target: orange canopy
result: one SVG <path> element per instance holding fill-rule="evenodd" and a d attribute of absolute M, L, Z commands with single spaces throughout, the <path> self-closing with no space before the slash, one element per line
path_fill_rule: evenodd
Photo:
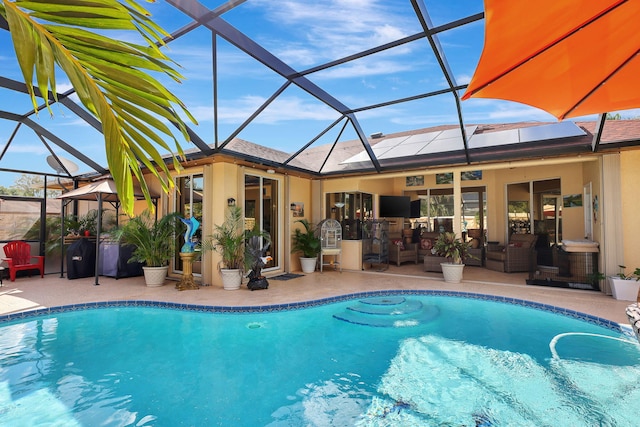
<path fill-rule="evenodd" d="M 640 0 L 547 0 L 525 1 L 485 0 L 485 43 L 477 69 L 462 99 L 473 97 L 502 99 L 527 104 L 547 111 L 560 119 L 640 107 Z"/>

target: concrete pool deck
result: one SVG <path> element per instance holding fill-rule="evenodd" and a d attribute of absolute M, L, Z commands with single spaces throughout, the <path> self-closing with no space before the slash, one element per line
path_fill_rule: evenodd
<path fill-rule="evenodd" d="M 0 292 L 0 315 L 4 315 L 42 308 L 94 302 L 129 300 L 144 300 L 216 306 L 260 306 L 312 300 L 353 293 L 377 290 L 448 290 L 500 296 L 547 304 L 588 314 L 622 324 L 628 325 L 625 309 L 631 302 L 617 300 L 600 292 L 525 285 L 527 273 L 500 273 L 477 267 L 466 267 L 463 281 L 459 284 L 450 284 L 443 281 L 442 274 L 422 271 L 422 265 L 412 265 L 392 266 L 384 271 L 339 271 L 327 270 L 287 280 L 269 280 L 269 290 L 249 291 L 244 284 L 238 291 L 227 291 L 218 286 L 204 286 L 197 290 L 179 291 L 175 289 L 176 281 L 168 280 L 163 287 L 146 287 L 142 277 L 117 279 L 100 277 L 100 286 L 95 286 L 93 277 L 70 280 L 60 277 L 59 273 L 45 275 L 44 280 L 37 276 L 17 278 L 15 282 L 4 280 Z"/>

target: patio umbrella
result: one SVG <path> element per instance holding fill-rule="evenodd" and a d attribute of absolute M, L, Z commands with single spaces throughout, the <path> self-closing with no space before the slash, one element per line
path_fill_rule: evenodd
<path fill-rule="evenodd" d="M 102 210 L 103 202 L 111 202 L 118 209 L 120 201 L 118 195 L 115 182 L 111 179 L 103 179 L 62 194 L 58 198 L 62 199 L 94 201 L 98 202 L 97 214 L 96 237 L 95 281 L 94 285 L 99 285 L 100 240 L 102 220 Z M 143 199 L 144 195 L 140 189 L 136 187 L 134 190 L 134 197 L 138 199 Z M 158 196 L 153 194 L 151 196 L 153 200 L 157 200 Z M 64 209 L 61 209 L 62 214 L 64 215 Z M 63 269 L 61 267 L 61 278 Z M 62 223 L 64 225 L 64 217 Z"/>
<path fill-rule="evenodd" d="M 513 1 L 485 0 L 485 43 L 477 69 L 462 99 L 474 97 L 502 99 L 527 104 L 547 111 L 559 119 L 640 107 L 640 34 L 637 23 L 640 18 L 640 0 L 563 0 Z"/>

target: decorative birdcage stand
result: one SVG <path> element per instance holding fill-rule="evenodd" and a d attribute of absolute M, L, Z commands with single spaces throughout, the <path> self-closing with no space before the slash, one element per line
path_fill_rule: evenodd
<path fill-rule="evenodd" d="M 327 219 L 321 222 L 320 227 L 321 250 L 320 255 L 320 271 L 322 274 L 323 266 L 332 266 L 335 270 L 338 265 L 340 268 L 340 272 L 342 272 L 341 257 L 342 228 L 340 223 L 336 220 L 332 219 Z M 330 256 L 332 257 L 330 261 L 325 261 L 325 256 Z"/>

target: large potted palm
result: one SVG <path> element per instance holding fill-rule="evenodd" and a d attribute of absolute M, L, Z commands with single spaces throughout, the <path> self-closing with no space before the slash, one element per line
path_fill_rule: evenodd
<path fill-rule="evenodd" d="M 454 232 L 442 232 L 439 236 L 434 245 L 433 251 L 438 255 L 444 257 L 449 261 L 441 264 L 442 269 L 445 282 L 454 283 L 459 283 L 462 279 L 465 259 L 468 255 L 469 245 L 458 238 Z"/>
<path fill-rule="evenodd" d="M 209 250 L 214 250 L 220 254 L 222 259 L 218 265 L 223 284 L 224 290 L 235 290 L 239 289 L 242 281 L 242 275 L 244 259 L 244 244 L 245 240 L 244 223 L 244 219 L 242 215 L 242 209 L 238 206 L 231 206 L 227 212 L 224 222 L 214 226 L 214 232 L 203 239 L 202 246 L 203 253 Z"/>
<path fill-rule="evenodd" d="M 180 226 L 179 216 L 175 213 L 165 215 L 159 221 L 152 218 L 149 211 L 145 210 L 139 215 L 131 218 L 121 226 L 115 230 L 114 235 L 118 241 L 126 245 L 131 245 L 135 248 L 129 261 L 145 263 L 143 268 L 146 286 L 162 286 L 166 278 L 170 259 L 174 256 L 176 248 L 176 234 L 179 230 Z"/>
<path fill-rule="evenodd" d="M 321 249 L 321 243 L 320 238 L 315 235 L 315 227 L 305 219 L 300 220 L 294 221 L 303 224 L 303 229 L 295 229 L 292 239 L 292 246 L 291 253 L 301 253 L 300 259 L 301 267 L 304 273 L 313 273 L 315 270 L 318 255 Z"/>

